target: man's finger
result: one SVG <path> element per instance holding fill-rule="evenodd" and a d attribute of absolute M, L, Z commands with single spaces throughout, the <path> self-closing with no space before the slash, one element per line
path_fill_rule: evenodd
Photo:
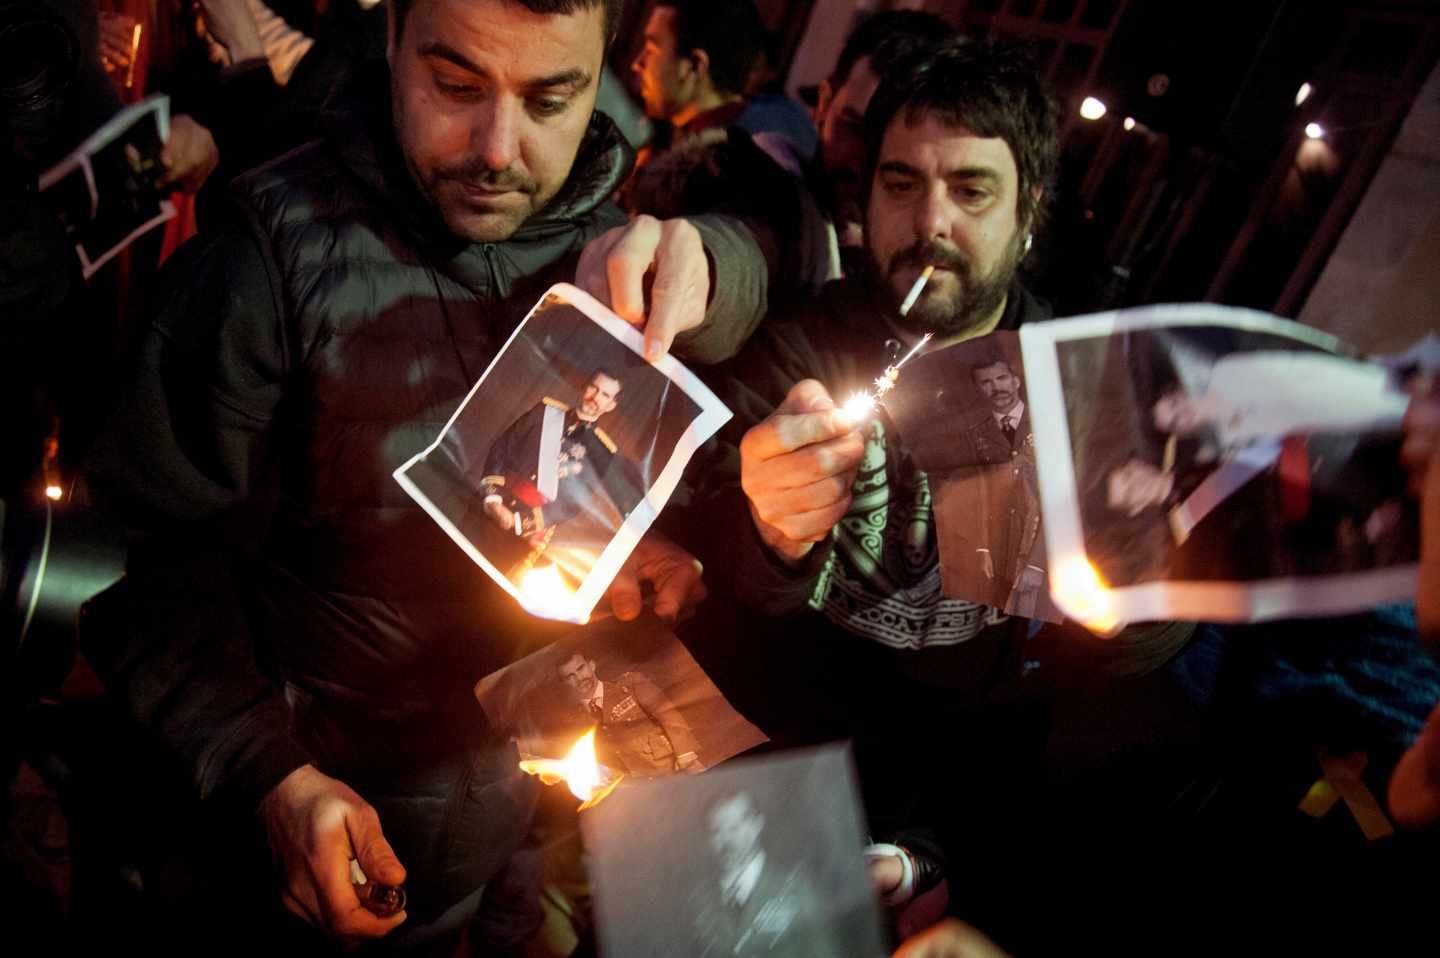
<path fill-rule="evenodd" d="M 685 611 L 699 604 L 708 595 L 697 562 L 675 563 L 674 570 L 655 583 L 657 588 L 654 605 L 654 614 L 666 623 L 672 623 Z"/>
<path fill-rule="evenodd" d="M 616 244 L 609 250 L 605 264 L 610 296 L 609 307 L 620 317 L 636 327 L 645 323 L 644 297 L 644 279 L 654 258 L 661 234 L 659 221 L 650 216 L 639 216 L 629 226 Z"/>
<path fill-rule="evenodd" d="M 742 457 L 747 460 L 762 461 L 797 452 L 811 446 L 853 435 L 863 455 L 863 443 L 851 424 L 836 410 L 794 414 L 774 414 L 758 426 L 748 431 L 742 439 L 741 448 Z"/>
<path fill-rule="evenodd" d="M 612 613 L 621 621 L 631 621 L 639 615 L 642 608 L 641 592 L 638 577 L 631 569 L 622 567 L 612 582 L 608 591 Z"/>
<path fill-rule="evenodd" d="M 790 388 L 785 398 L 777 408 L 775 412 L 787 414 L 818 412 L 837 408 L 837 404 L 824 385 L 817 380 L 806 379 L 798 382 Z"/>
<path fill-rule="evenodd" d="M 610 247 L 603 235 L 586 246 L 582 252 L 575 276 L 576 285 L 602 303 L 610 303 L 610 295 L 605 252 Z"/>
<path fill-rule="evenodd" d="M 349 817 L 347 821 L 351 844 L 355 852 L 355 857 L 369 881 L 392 885 L 404 884 L 406 871 L 382 832 L 377 814 L 369 809 L 363 812 Z"/>
<path fill-rule="evenodd" d="M 655 277 L 652 289 L 651 307 L 645 321 L 645 357 L 654 363 L 670 349 L 676 334 L 700 325 L 703 321 L 708 291 L 708 266 L 698 232 L 685 220 L 673 220 L 662 224 L 660 241 L 654 256 Z"/>
<path fill-rule="evenodd" d="M 830 477 L 796 488 L 775 491 L 756 499 L 757 510 L 763 520 L 772 525 L 779 525 L 786 517 L 832 508 L 835 504 L 849 501 L 853 482 L 853 472 Z"/>
<path fill-rule="evenodd" d="M 780 522 L 770 524 L 781 531 L 787 538 L 795 542 L 818 542 L 824 540 L 849 507 L 850 499 L 846 499 L 823 509 L 788 516 Z"/>

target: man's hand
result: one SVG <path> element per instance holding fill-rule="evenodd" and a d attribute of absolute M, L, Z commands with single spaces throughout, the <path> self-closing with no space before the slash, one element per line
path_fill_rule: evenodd
<path fill-rule="evenodd" d="M 614 228 L 590 242 L 582 252 L 574 282 L 630 323 L 645 330 L 645 357 L 653 362 L 666 355 L 678 333 L 698 327 L 703 322 L 710 290 L 710 267 L 698 230 L 684 219 L 661 220 L 642 214 L 627 225 Z M 648 315 L 645 300 L 646 279 L 652 279 Z"/>
<path fill-rule="evenodd" d="M 895 953 L 893 958 L 1009 958 L 1009 955 L 974 928 L 952 917 L 904 943 Z"/>
<path fill-rule="evenodd" d="M 100 10 L 98 18 L 98 30 L 97 41 L 102 68 L 108 75 L 119 78 L 118 86 L 124 86 L 124 78 L 131 63 L 135 40 L 133 35 L 138 21 L 132 16 Z"/>
<path fill-rule="evenodd" d="M 890 854 L 866 855 L 868 871 L 872 886 L 877 895 L 882 897 L 890 895 L 896 891 L 903 881 L 904 873 L 902 862 L 898 856 Z"/>
<path fill-rule="evenodd" d="M 173 184 L 184 193 L 196 193 L 219 163 L 218 149 L 209 130 L 184 114 L 171 118 L 170 134 L 161 152 L 160 158 L 167 171 L 161 182 L 161 186 Z"/>
<path fill-rule="evenodd" d="M 993 557 L 988 549 L 977 549 L 977 554 L 980 563 L 980 567 L 983 574 L 987 579 L 994 579 L 995 575 Z"/>
<path fill-rule="evenodd" d="M 515 513 L 498 500 L 491 500 L 484 503 L 484 511 L 498 527 L 513 533 L 515 529 Z"/>
<path fill-rule="evenodd" d="M 823 540 L 849 507 L 855 473 L 864 455 L 864 439 L 819 382 L 805 379 L 792 387 L 783 403 L 767 419 L 747 432 L 741 442 L 741 480 L 756 527 L 763 541 L 783 559 L 798 563 L 816 543 Z"/>
<path fill-rule="evenodd" d="M 288 775 L 262 801 L 260 812 L 275 859 L 281 867 L 285 882 L 283 901 L 288 910 L 337 939 L 356 941 L 384 936 L 405 920 L 405 911 L 382 920 L 364 908 L 351 883 L 349 860 L 356 859 L 370 881 L 397 886 L 405 882 L 405 870 L 383 836 L 376 811 L 348 786 L 307 764 Z"/>
<path fill-rule="evenodd" d="M 613 581 L 607 593 L 612 611 L 620 621 L 632 621 L 642 610 L 641 582 L 650 582 L 654 590 L 653 612 L 661 620 L 671 624 L 689 617 L 708 593 L 701 578 L 703 570 L 698 560 L 657 531 L 651 530 L 643 536 Z"/>
<path fill-rule="evenodd" d="M 250 60 L 266 58 L 264 49 L 253 14 L 246 0 L 198 0 L 198 6 L 202 15 L 206 32 L 225 48 L 233 65 Z"/>

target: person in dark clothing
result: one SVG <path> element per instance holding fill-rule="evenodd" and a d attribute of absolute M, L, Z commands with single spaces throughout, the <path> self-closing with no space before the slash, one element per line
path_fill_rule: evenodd
<path fill-rule="evenodd" d="M 588 576 L 597 557 L 645 495 L 645 484 L 636 465 L 624 456 L 599 423 L 601 417 L 614 410 L 623 383 L 605 370 L 595 371 L 574 407 L 548 395 L 504 430 L 488 450 L 479 482 L 481 494 L 479 510 L 487 521 L 524 541 L 528 552 L 507 573 L 516 580 L 545 556 L 553 557 L 555 566 L 576 586 Z"/>
<path fill-rule="evenodd" d="M 836 235 L 836 254 L 862 246 L 865 141 L 864 114 L 882 78 L 925 46 L 955 35 L 954 29 L 936 14 L 913 10 L 887 10 L 866 17 L 851 31 L 829 76 L 818 85 L 813 116 L 819 137 L 816 161 L 807 172 L 806 180 Z"/>
<path fill-rule="evenodd" d="M 723 211 L 745 218 L 772 254 L 772 284 L 780 294 L 813 293 L 829 275 L 824 220 L 800 177 L 801 167 L 765 134 L 755 135 L 740 122 L 746 111 L 745 85 L 763 50 L 766 30 L 753 0 L 665 0 L 653 8 L 644 29 L 644 44 L 630 68 L 637 75 L 647 116 L 669 124 L 671 137 L 644 150 L 620 201 L 630 211 L 664 217 Z"/>
<path fill-rule="evenodd" d="M 1014 277 L 1057 162 L 1056 114 L 1037 74 L 1023 57 L 1008 49 L 947 40 L 882 82 L 867 112 L 867 271 L 826 285 L 817 301 L 785 322 L 770 322 L 726 369 L 721 393 L 738 413 L 726 435 L 738 444 L 740 484 L 711 492 L 718 537 L 709 550 L 732 576 L 710 584 L 761 615 L 786 617 L 783 633 L 761 641 L 782 662 L 761 672 L 809 679 L 770 693 L 787 706 L 759 723 L 778 741 L 851 737 L 874 837 L 907 850 L 920 866 L 904 870 L 896 856 L 874 856 L 871 878 L 890 904 L 898 906 L 944 877 L 947 851 L 966 856 L 965 874 L 981 874 L 1010 817 L 1037 782 L 1046 715 L 1023 668 L 1030 623 L 992 606 L 943 596 L 929 482 L 884 412 L 865 422 L 851 421 L 831 398 L 864 389 L 927 331 L 942 345 L 1050 318 L 1050 311 Z M 1134 631 L 1120 642 L 1175 650 L 1189 631 L 1168 625 Z M 949 756 L 964 755 L 965 785 L 917 770 L 933 768 L 940 741 Z M 967 880 L 952 872 L 951 899 L 973 906 L 989 884 Z M 927 264 L 937 267 L 919 302 L 902 318 L 898 304 Z"/>
<path fill-rule="evenodd" d="M 535 536 L 583 512 L 596 511 L 588 504 L 599 498 L 607 498 L 622 517 L 631 512 L 645 494 L 637 470 L 619 452 L 611 437 L 598 425 L 600 417 L 614 409 L 622 383 L 603 369 L 592 376 L 575 408 L 548 396 L 509 426 L 493 444 L 485 460 L 481 487 L 486 514 L 502 529 L 513 530 L 516 535 Z"/>
<path fill-rule="evenodd" d="M 595 659 L 576 645 L 563 646 L 557 661 L 558 676 L 571 692 L 579 715 L 597 728 L 596 746 L 601 764 L 634 777 L 653 777 L 682 771 L 694 774 L 705 770 L 699 759 L 699 746 L 687 722 L 671 700 L 650 678 L 637 671 L 627 671 L 612 679 L 602 679 L 597 672 Z"/>
<path fill-rule="evenodd" d="M 698 362 L 720 361 L 735 351 L 762 315 L 767 271 L 751 233 L 731 219 L 627 220 L 609 201 L 633 158 L 611 123 L 591 108 L 618 1 L 416 0 L 392 4 L 388 68 L 363 72 L 328 122 L 325 138 L 237 180 L 227 226 L 185 245 L 167 265 L 158 309 L 132 383 L 95 455 L 94 483 L 136 528 L 123 589 L 107 598 L 109 629 L 88 631 L 85 651 L 109 689 L 179 759 L 206 805 L 242 824 L 257 810 L 282 882 L 274 883 L 263 841 L 225 869 L 261 878 L 202 904 L 228 928 L 257 928 L 278 904 L 331 937 L 352 941 L 389 935 L 388 947 L 443 947 L 507 885 L 509 862 L 525 833 L 534 795 L 506 738 L 489 726 L 472 692 L 475 681 L 535 642 L 537 629 L 397 486 L 391 473 L 430 442 L 544 288 L 571 277 L 644 330 L 646 356 L 658 359 L 672 346 Z M 656 579 L 656 600 L 677 611 L 702 588 L 690 557 L 662 540 L 646 536 L 611 592 L 612 609 L 640 612 L 638 577 Z M 408 912 L 382 920 L 363 910 L 347 879 L 352 856 L 371 881 L 407 884 Z M 654 270 L 648 307 L 641 281 Z"/>

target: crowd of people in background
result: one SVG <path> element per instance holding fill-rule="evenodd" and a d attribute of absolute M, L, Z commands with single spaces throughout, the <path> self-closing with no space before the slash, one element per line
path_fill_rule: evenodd
<path fill-rule="evenodd" d="M 0 1 L 0 100 L 7 128 L 0 239 L 0 501 L 23 494 L 54 439 L 81 492 L 130 530 L 127 576 L 89 614 L 82 653 L 122 718 L 159 750 L 151 780 L 169 819 L 183 880 L 144 877 L 152 942 L 380 943 L 399 952 L 517 954 L 538 928 L 540 877 L 528 836 L 538 795 L 473 698 L 474 682 L 557 633 L 518 611 L 391 481 L 392 471 L 432 439 L 544 288 L 573 281 L 645 331 L 647 359 L 673 352 L 695 368 L 737 415 L 686 473 L 685 491 L 641 543 L 609 605 L 622 620 L 641 614 L 642 583 L 725 693 L 781 747 L 851 740 L 874 844 L 867 866 L 901 957 L 998 956 L 1031 940 L 1017 896 L 1043 910 L 1064 877 L 1033 874 L 1047 854 L 1103 855 L 1081 819 L 1049 808 L 1047 740 L 1120 686 L 1140 738 L 1106 737 L 1095 752 L 1154 754 L 1177 708 L 1168 667 L 1199 641 L 1196 623 L 1148 623 L 1109 639 L 1020 616 L 1014 605 L 945 595 L 928 473 L 881 420 L 857 426 L 834 399 L 865 386 L 928 331 L 947 344 L 1052 318 L 1025 284 L 1025 255 L 1045 224 L 1061 153 L 1056 105 L 1023 50 L 967 38 L 935 14 L 894 10 L 860 19 L 808 108 L 773 88 L 773 45 L 754 0 L 657 0 L 632 63 L 615 62 L 621 0 L 161 0 Z M 86 281 L 34 182 L 118 109 L 154 92 L 170 96 L 172 120 L 156 188 L 176 194 L 177 223 L 144 236 Z M 1415 378 L 1402 457 L 1423 512 L 1417 643 L 1440 650 L 1440 389 Z M 1422 829 L 1440 819 L 1440 706 L 1389 780 L 1388 810 L 1400 825 Z M 655 136 L 638 154 L 595 102 L 604 71 L 631 76 Z M 352 857 L 371 881 L 407 886 L 410 910 L 383 918 L 364 909 L 349 880 Z M 74 68 L 47 75 L 17 45 L 55 34 Z M 898 306 L 925 266 L 937 269 L 913 311 Z M 984 369 L 1015 392 L 1020 380 L 1001 356 Z M 1025 570 L 1033 537 L 1000 560 Z M 985 415 L 1008 447 L 1019 424 Z M 695 758 L 671 732 L 679 768 Z M 964 771 L 917 775 L 938 762 Z"/>

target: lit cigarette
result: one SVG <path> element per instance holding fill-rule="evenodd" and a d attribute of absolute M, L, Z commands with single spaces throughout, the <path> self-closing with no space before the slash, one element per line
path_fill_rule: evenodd
<path fill-rule="evenodd" d="M 132 40 L 130 58 L 126 74 L 125 86 L 128 90 L 133 84 L 135 65 L 137 59 L 142 30 L 142 24 L 137 22 L 134 27 L 132 34 Z"/>
<path fill-rule="evenodd" d="M 934 270 L 934 264 L 925 267 L 905 297 L 899 309 L 899 316 L 905 316 L 918 300 Z"/>

